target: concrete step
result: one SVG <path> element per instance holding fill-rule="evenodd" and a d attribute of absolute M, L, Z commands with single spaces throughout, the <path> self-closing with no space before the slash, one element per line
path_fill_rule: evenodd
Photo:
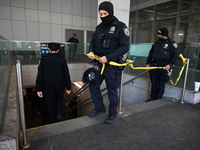
<path fill-rule="evenodd" d="M 100 115 L 96 117 L 92 118 L 86 117 L 88 116 L 81 117 L 74 119 L 61 122 L 47 125 L 33 128 L 27 130 L 27 135 L 28 141 L 34 141 L 39 140 L 52 136 L 62 133 L 64 133 L 91 126 L 102 123 L 104 122 L 106 117 L 107 117 L 108 113 L 107 112 L 105 113 Z M 155 109 L 159 107 L 161 107 L 165 105 L 169 105 L 176 102 L 170 99 L 163 99 L 161 100 L 152 101 L 147 103 L 142 103 L 124 108 L 122 108 L 122 112 L 119 113 L 117 117 L 117 119 L 124 117 L 128 117 L 130 116 L 141 112 L 150 110 Z"/>
<path fill-rule="evenodd" d="M 177 150 L 200 150 L 200 121 L 199 117 L 200 113 L 200 103 L 195 105 L 184 103 L 185 104 L 169 99 L 164 99 L 140 104 L 128 107 L 122 109 L 123 114 L 119 114 L 115 121 L 110 125 L 103 123 L 108 114 L 106 113 L 98 116 L 94 118 L 82 117 L 72 120 L 66 121 L 59 123 L 34 129 L 28 131 L 28 138 L 31 143 L 28 150 L 112 150 Z"/>

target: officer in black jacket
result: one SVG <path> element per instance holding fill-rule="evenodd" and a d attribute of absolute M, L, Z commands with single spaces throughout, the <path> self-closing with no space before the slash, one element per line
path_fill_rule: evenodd
<path fill-rule="evenodd" d="M 79 43 L 79 39 L 78 41 L 76 34 L 74 33 L 70 39 L 67 41 L 72 44 L 67 45 L 69 46 L 69 51 L 68 55 L 69 53 L 68 60 L 68 61 L 72 61 L 70 60 L 74 61 L 74 57 L 77 49 L 77 44 Z"/>
<path fill-rule="evenodd" d="M 36 82 L 36 88 L 38 96 L 42 98 L 44 97 L 48 112 L 48 121 L 49 123 L 53 123 L 57 121 L 61 121 L 62 120 L 61 113 L 62 104 L 64 91 L 66 90 L 66 94 L 70 94 L 71 90 L 71 82 L 68 67 L 65 59 L 57 54 L 59 50 L 60 45 L 56 43 L 50 43 L 48 44 L 50 52 L 50 53 L 43 57 L 38 67 L 38 72 Z"/>
<path fill-rule="evenodd" d="M 149 71 L 150 75 L 151 85 L 151 92 L 150 99 L 149 99 L 144 102 L 153 101 L 151 100 L 161 99 L 164 93 L 165 87 L 165 83 L 170 80 L 169 79 L 168 72 L 176 62 L 177 61 L 179 57 L 179 53 L 177 43 L 168 37 L 168 29 L 166 28 L 161 28 L 158 32 L 157 36 L 159 39 L 153 44 L 146 61 L 146 67 L 152 66 L 155 67 L 164 67 L 164 69 L 153 69 Z"/>
<path fill-rule="evenodd" d="M 108 64 L 109 61 L 113 61 L 118 62 L 123 55 L 128 52 L 129 48 L 129 30 L 125 24 L 117 19 L 113 14 L 113 7 L 112 3 L 106 1 L 99 4 L 99 12 L 102 22 L 97 26 L 91 42 L 90 43 L 89 52 L 94 54 L 100 56 L 99 60 L 96 64 L 98 69 L 101 70 L 103 64 L 107 64 L 103 73 L 93 85 L 92 82 L 89 86 L 90 91 L 93 102 L 95 105 L 95 109 L 87 115 L 90 117 L 94 117 L 101 113 L 106 111 L 103 101 L 103 98 L 100 91 L 100 85 L 104 79 L 107 86 L 109 102 L 110 102 L 109 109 L 109 114 L 105 121 L 105 123 L 109 124 L 114 120 L 117 115 L 118 99 L 118 94 L 117 89 L 120 85 L 120 76 L 121 70 L 117 67 L 112 66 Z M 89 57 L 90 59 L 94 59 L 94 57 Z"/>

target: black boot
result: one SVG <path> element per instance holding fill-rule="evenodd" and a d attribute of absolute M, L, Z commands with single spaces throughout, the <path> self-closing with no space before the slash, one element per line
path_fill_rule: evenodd
<path fill-rule="evenodd" d="M 57 113 L 56 120 L 58 122 L 63 121 L 63 119 L 61 115 L 61 113 Z"/>
<path fill-rule="evenodd" d="M 108 124 L 112 123 L 115 119 L 117 115 L 118 114 L 112 115 L 109 114 L 105 121 L 106 124 Z"/>
<path fill-rule="evenodd" d="M 153 101 L 153 99 L 151 98 L 145 101 L 146 102 Z"/>

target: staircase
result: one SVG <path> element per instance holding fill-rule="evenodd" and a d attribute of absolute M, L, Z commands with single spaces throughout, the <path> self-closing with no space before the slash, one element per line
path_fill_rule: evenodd
<path fill-rule="evenodd" d="M 113 123 L 108 125 L 103 122 L 107 116 L 107 113 L 98 116 L 94 118 L 90 118 L 86 116 L 71 120 L 31 129 L 27 131 L 28 140 L 31 144 L 28 150 L 45 150 L 43 149 L 68 150 L 90 149 L 95 150 L 110 149 L 114 150 L 137 149 L 159 150 L 166 149 L 174 149 L 179 150 L 188 149 L 199 150 L 200 146 L 199 139 L 200 141 L 200 121 L 199 117 L 200 111 L 200 104 L 193 105 L 189 104 L 181 104 L 180 102 L 169 99 L 163 99 L 145 103 L 143 103 L 127 107 L 122 109 L 123 114 L 119 114 Z"/>

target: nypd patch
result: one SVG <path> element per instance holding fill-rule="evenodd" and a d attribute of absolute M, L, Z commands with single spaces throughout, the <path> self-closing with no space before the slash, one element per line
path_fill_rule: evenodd
<path fill-rule="evenodd" d="M 174 43 L 173 45 L 176 49 L 178 47 L 177 43 Z"/>
<path fill-rule="evenodd" d="M 126 36 L 129 37 L 130 35 L 129 29 L 128 28 L 124 28 L 123 30 Z"/>

